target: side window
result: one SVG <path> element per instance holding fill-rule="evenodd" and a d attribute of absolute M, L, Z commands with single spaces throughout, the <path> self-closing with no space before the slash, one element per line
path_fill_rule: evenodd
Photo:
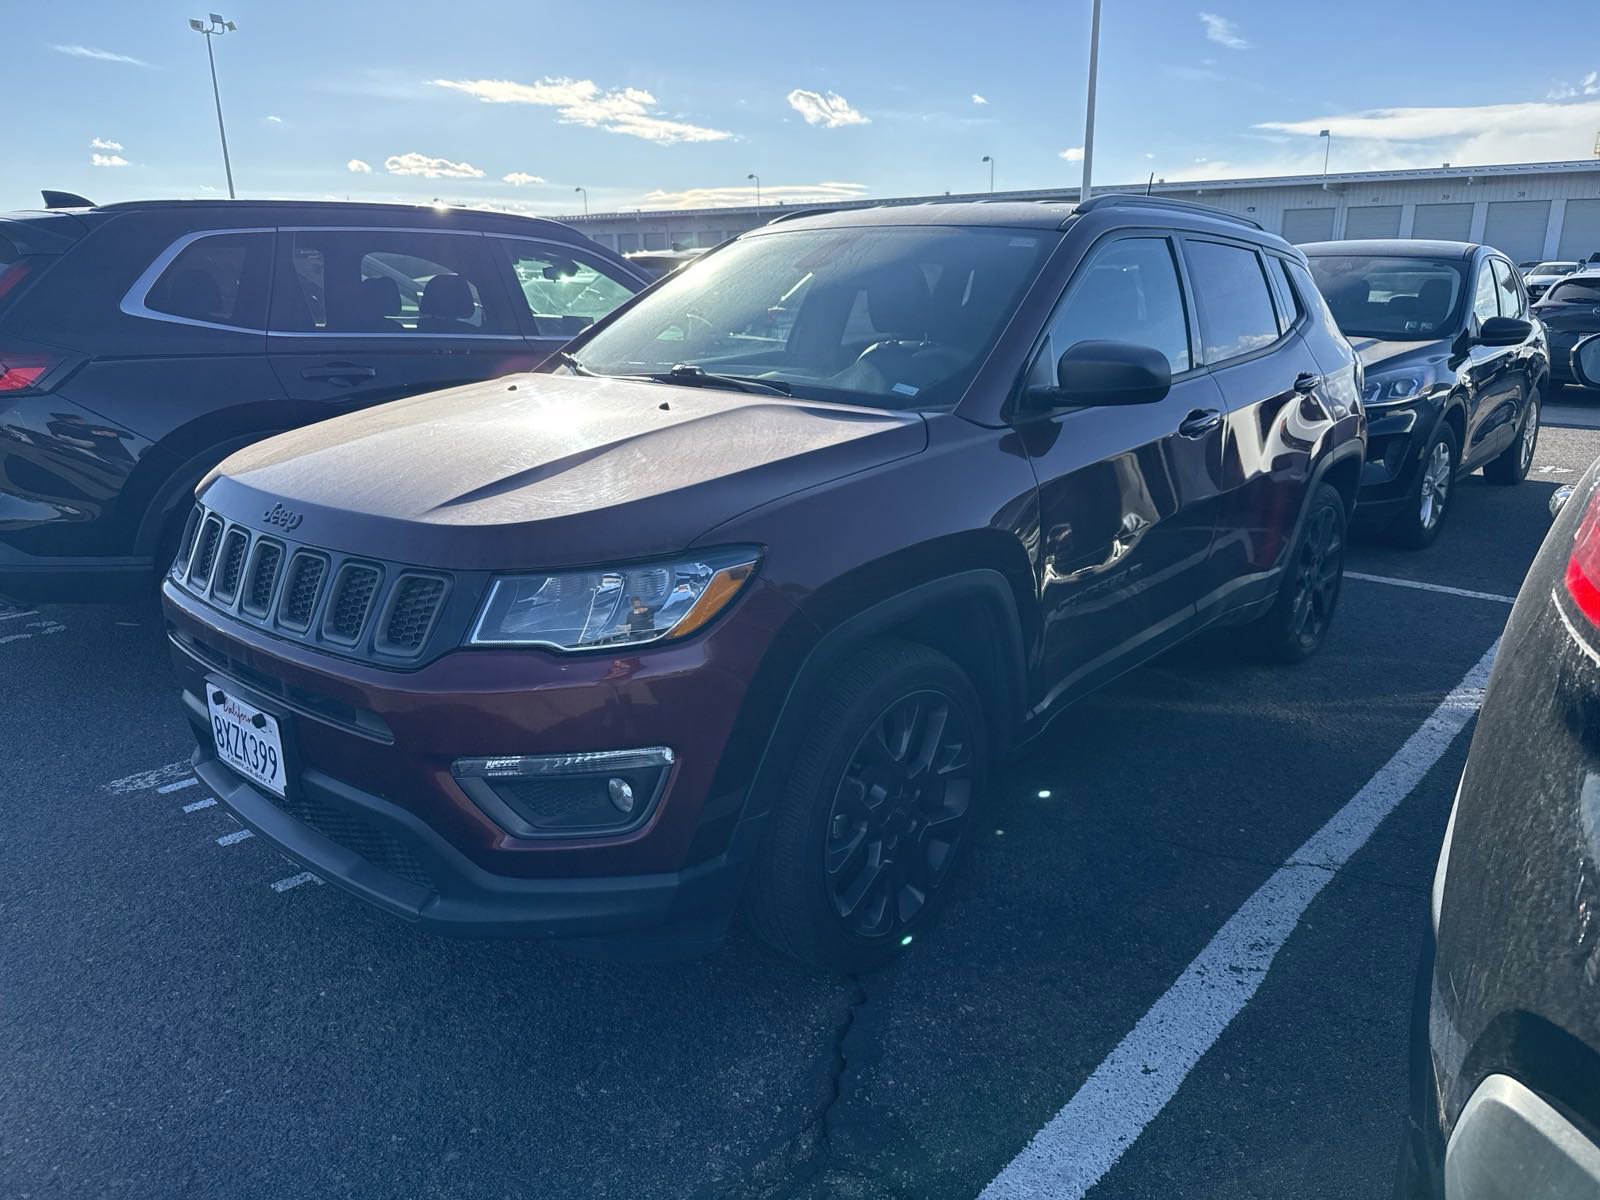
<path fill-rule="evenodd" d="M 1162 236 L 1119 239 L 1095 253 L 1070 282 L 1064 300 L 1052 318 L 1044 347 L 1035 364 L 1033 383 L 1050 385 L 1055 382 L 1055 368 L 1060 356 L 1078 342 L 1093 340 L 1116 340 L 1154 348 L 1165 354 L 1175 374 L 1189 369 L 1192 363 L 1186 309 L 1170 241 Z"/>
<path fill-rule="evenodd" d="M 515 334 L 516 327 L 483 238 L 476 236 L 378 229 L 283 231 L 279 270 L 273 287 L 271 328 L 275 331 L 440 336 L 471 334 Z"/>
<path fill-rule="evenodd" d="M 154 312 L 205 323 L 259 331 L 266 327 L 267 292 L 273 234 L 265 232 L 208 234 L 186 245 L 165 269 L 144 298 L 144 306 Z"/>
<path fill-rule="evenodd" d="M 1506 263 L 1499 260 L 1492 260 L 1499 293 L 1499 315 L 1508 317 L 1523 318 L 1527 316 L 1523 291 L 1515 271 Z"/>
<path fill-rule="evenodd" d="M 1289 278 L 1285 260 L 1269 254 L 1266 259 L 1270 279 L 1274 286 L 1274 291 L 1279 303 L 1280 332 L 1286 333 L 1301 320 L 1306 311 Z"/>
<path fill-rule="evenodd" d="M 1492 268 L 1492 260 L 1486 260 L 1480 265 L 1476 283 L 1473 311 L 1480 322 L 1500 315 L 1498 296 L 1499 289 Z"/>
<path fill-rule="evenodd" d="M 611 274 L 603 263 L 571 255 L 566 248 L 549 243 L 497 238 L 490 241 L 508 259 L 533 325 L 531 335 L 571 338 L 632 297 L 639 288 Z"/>
<path fill-rule="evenodd" d="M 1227 243 L 1190 240 L 1184 243 L 1191 279 L 1199 303 L 1204 361 L 1214 364 L 1244 355 L 1272 344 L 1280 335 L 1277 316 L 1259 255 L 1253 250 Z"/>

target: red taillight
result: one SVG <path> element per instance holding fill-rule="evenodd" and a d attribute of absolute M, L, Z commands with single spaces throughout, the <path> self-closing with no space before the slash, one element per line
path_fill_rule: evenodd
<path fill-rule="evenodd" d="M 1595 625 L 1600 626 L 1600 490 L 1591 500 L 1576 535 L 1565 573 L 1565 584 L 1569 595 L 1583 614 Z"/>
<path fill-rule="evenodd" d="M 47 378 L 68 362 L 68 355 L 41 353 L 34 350 L 25 351 L 7 348 L 0 343 L 0 396 L 43 388 Z"/>
<path fill-rule="evenodd" d="M 31 266 L 27 259 L 18 259 L 8 264 L 0 265 L 0 300 L 4 300 L 6 296 L 17 288 L 31 272 Z"/>

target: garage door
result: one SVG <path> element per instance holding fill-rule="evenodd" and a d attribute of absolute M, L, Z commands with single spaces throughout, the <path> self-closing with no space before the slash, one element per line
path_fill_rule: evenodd
<path fill-rule="evenodd" d="M 1582 260 L 1600 249 L 1600 199 L 1574 199 L 1566 202 L 1563 228 L 1556 257 L 1560 260 Z"/>
<path fill-rule="evenodd" d="M 1499 250 L 1516 262 L 1541 259 L 1550 210 L 1550 201 L 1507 201 L 1489 203 L 1483 242 Z"/>
<path fill-rule="evenodd" d="M 1288 241 L 1295 244 L 1329 240 L 1333 237 L 1334 208 L 1309 208 L 1284 211 L 1282 236 Z"/>
<path fill-rule="evenodd" d="M 1395 238 L 1399 235 L 1401 216 L 1401 206 L 1372 206 L 1374 207 L 1352 208 L 1347 213 L 1345 235 L 1346 239 Z"/>
<path fill-rule="evenodd" d="M 1469 203 L 1440 203 L 1436 204 L 1420 204 L 1416 207 L 1412 236 L 1419 239 L 1466 241 L 1470 238 L 1473 205 Z"/>

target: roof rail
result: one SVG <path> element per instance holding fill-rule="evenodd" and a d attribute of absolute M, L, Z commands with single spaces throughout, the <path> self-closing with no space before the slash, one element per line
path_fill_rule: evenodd
<path fill-rule="evenodd" d="M 1174 198 L 1124 193 L 1106 193 L 1092 197 L 1077 206 L 1076 213 L 1087 213 L 1097 211 L 1102 208 L 1125 207 L 1149 207 L 1183 211 L 1239 224 L 1264 231 L 1264 227 L 1249 217 L 1213 206 Z"/>
<path fill-rule="evenodd" d="M 766 225 L 773 225 L 787 221 L 801 218 L 838 212 L 842 210 L 830 207 L 812 207 L 781 214 L 768 221 Z"/>

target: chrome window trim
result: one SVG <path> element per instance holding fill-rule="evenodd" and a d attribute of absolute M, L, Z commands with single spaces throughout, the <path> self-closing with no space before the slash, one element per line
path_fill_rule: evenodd
<path fill-rule="evenodd" d="M 146 302 L 150 291 L 174 260 L 193 243 L 206 238 L 235 236 L 247 234 L 276 234 L 275 227 L 241 227 L 236 228 L 200 230 L 183 235 L 167 246 L 135 281 L 123 298 L 119 306 L 121 312 L 132 317 L 228 332 L 267 333 L 268 329 L 206 321 L 157 311 L 149 308 Z"/>

